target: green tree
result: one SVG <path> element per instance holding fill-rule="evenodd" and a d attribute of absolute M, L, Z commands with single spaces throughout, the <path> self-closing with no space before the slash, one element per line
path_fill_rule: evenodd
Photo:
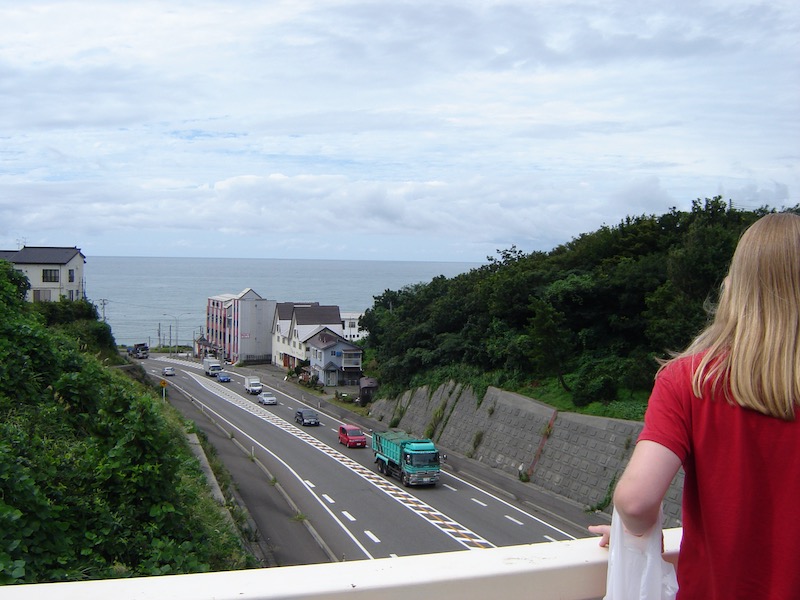
<path fill-rule="evenodd" d="M 529 344 L 528 355 L 533 371 L 543 377 L 555 376 L 562 387 L 567 392 L 571 391 L 564 378 L 565 373 L 568 372 L 570 362 L 575 356 L 575 348 L 574 335 L 566 325 L 564 315 L 554 309 L 552 305 L 541 299 L 533 298 L 529 305 L 531 316 L 529 320 L 528 335 Z"/>

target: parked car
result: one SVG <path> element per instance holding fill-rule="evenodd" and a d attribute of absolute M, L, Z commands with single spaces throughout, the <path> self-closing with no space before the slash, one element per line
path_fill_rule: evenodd
<path fill-rule="evenodd" d="M 176 373 L 175 368 L 171 366 L 167 366 L 162 369 L 162 376 L 174 376 Z"/>
<path fill-rule="evenodd" d="M 344 424 L 339 427 L 338 439 L 339 443 L 349 447 L 366 447 L 366 437 L 362 430 L 356 426 L 348 424 Z"/>
<path fill-rule="evenodd" d="M 295 414 L 295 420 L 297 423 L 302 425 L 317 426 L 320 424 L 318 415 L 315 411 L 308 409 L 300 409 Z"/>
<path fill-rule="evenodd" d="M 259 404 L 268 405 L 277 405 L 278 401 L 276 397 L 272 394 L 268 392 L 263 392 L 257 396 L 257 401 Z"/>
<path fill-rule="evenodd" d="M 230 374 L 224 371 L 221 371 L 217 373 L 217 381 L 222 382 L 226 383 L 231 381 L 231 379 Z"/>

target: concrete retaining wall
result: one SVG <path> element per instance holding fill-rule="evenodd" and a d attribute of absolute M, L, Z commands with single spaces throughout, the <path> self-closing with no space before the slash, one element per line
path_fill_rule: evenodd
<path fill-rule="evenodd" d="M 629 458 L 643 423 L 558 412 L 549 406 L 526 397 L 490 387 L 480 404 L 470 388 L 451 382 L 432 391 L 426 387 L 411 390 L 394 400 L 378 399 L 371 408 L 371 417 L 380 421 L 387 427 L 395 426 L 421 437 L 430 435 L 444 452 L 454 452 L 497 468 L 515 477 L 528 477 L 531 484 L 593 509 L 611 510 L 608 499 Z M 669 489 L 664 505 L 665 527 L 680 526 L 680 503 L 684 476 L 681 470 Z"/>

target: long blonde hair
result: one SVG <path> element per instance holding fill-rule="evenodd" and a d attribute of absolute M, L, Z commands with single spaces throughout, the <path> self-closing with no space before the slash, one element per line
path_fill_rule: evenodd
<path fill-rule="evenodd" d="M 794 420 L 795 405 L 800 404 L 800 216 L 791 212 L 765 215 L 750 226 L 740 238 L 722 287 L 720 299 L 711 323 L 679 357 L 700 354 L 692 380 L 694 394 L 701 398 L 703 388 L 710 383 L 713 390 L 723 389 L 728 401 L 764 414 L 786 420 Z"/>

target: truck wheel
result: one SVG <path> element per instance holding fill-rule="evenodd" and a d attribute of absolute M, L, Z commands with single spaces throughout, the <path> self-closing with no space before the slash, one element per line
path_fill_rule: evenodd
<path fill-rule="evenodd" d="M 405 473 L 403 473 L 401 477 L 401 481 L 403 485 L 403 486 L 408 487 L 409 485 L 410 484 L 408 475 Z"/>
<path fill-rule="evenodd" d="M 385 467 L 383 461 L 379 460 L 376 462 L 378 463 L 377 467 L 380 474 L 385 474 Z"/>

